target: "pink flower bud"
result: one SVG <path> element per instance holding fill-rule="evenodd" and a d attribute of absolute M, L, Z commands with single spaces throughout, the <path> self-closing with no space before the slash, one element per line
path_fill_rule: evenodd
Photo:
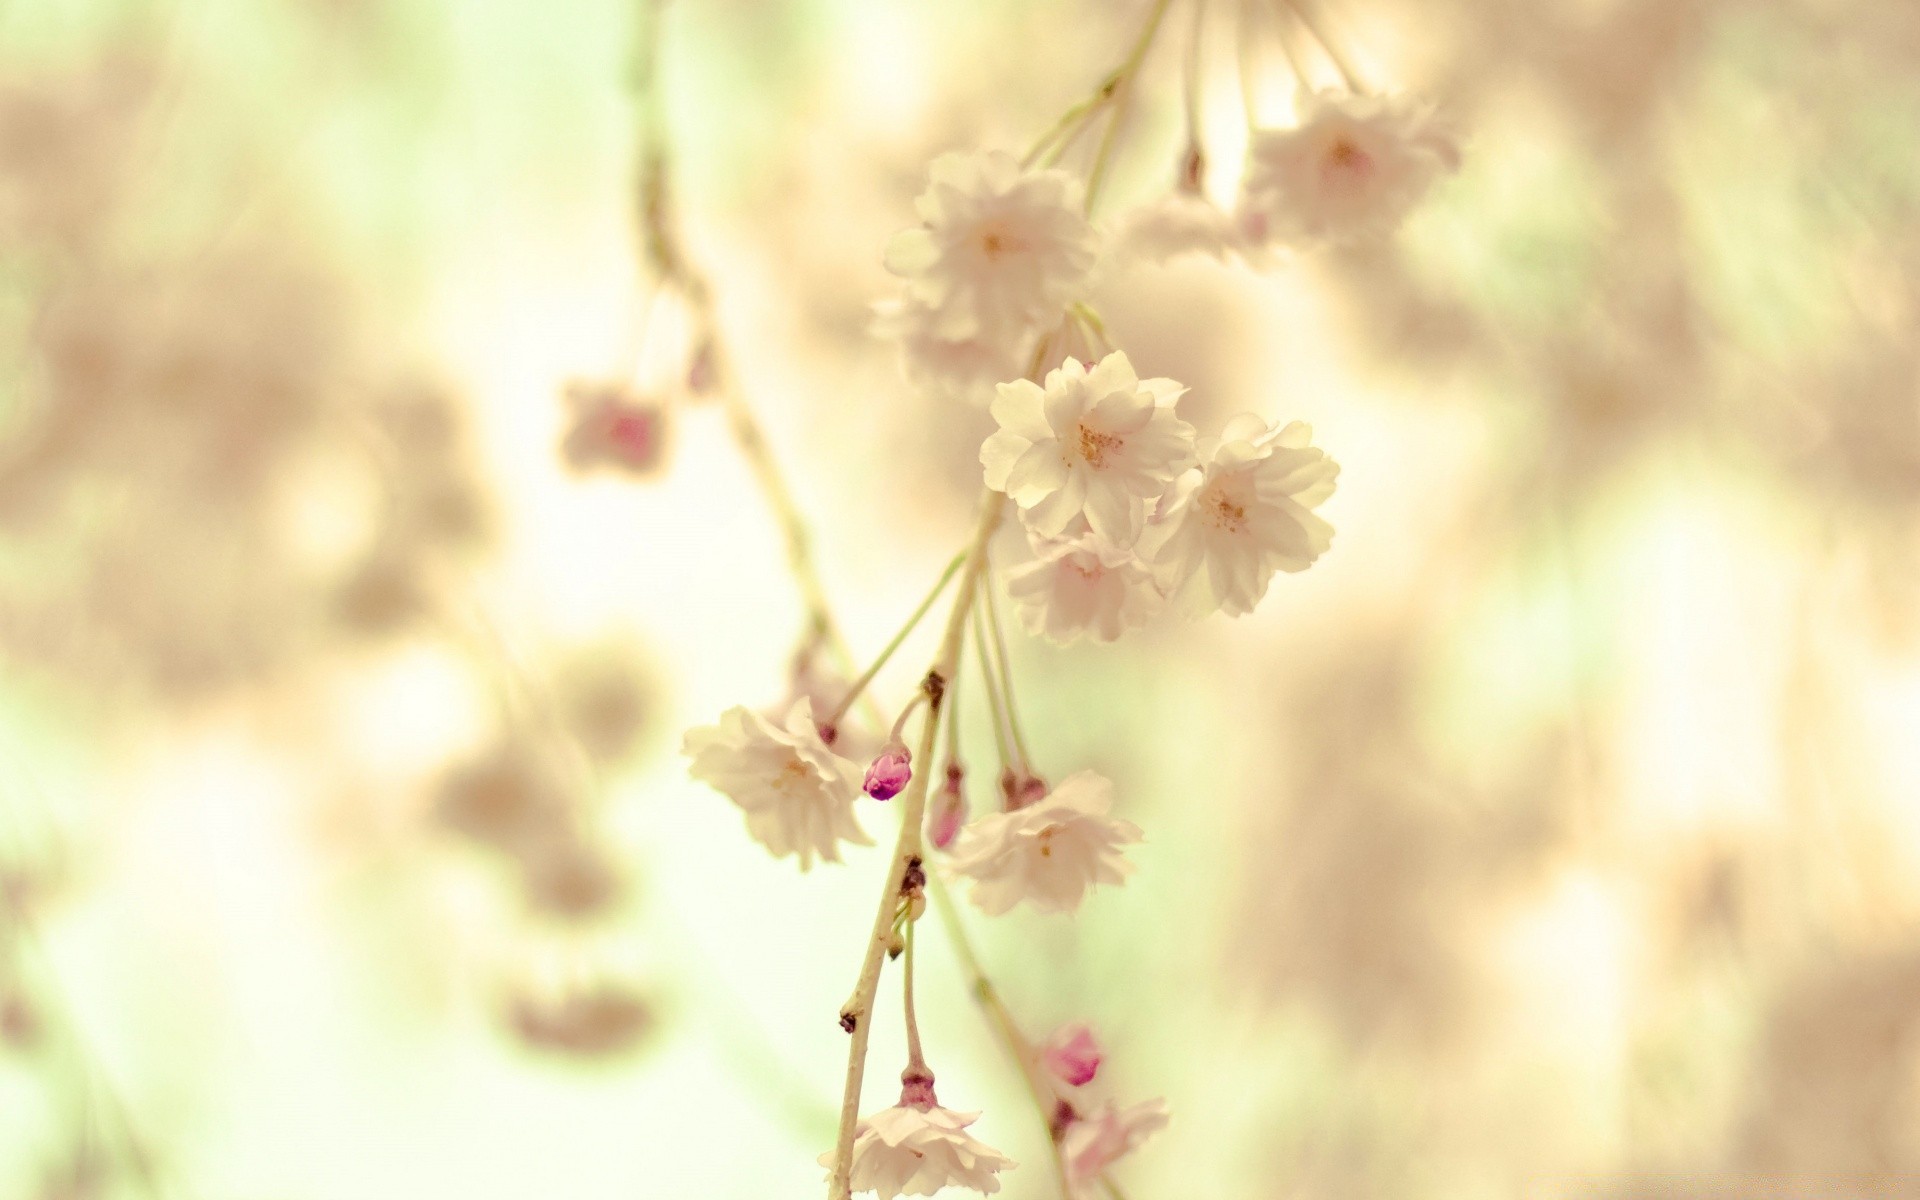
<path fill-rule="evenodd" d="M 911 779 L 910 753 L 904 745 L 896 741 L 887 744 L 869 766 L 864 779 L 864 791 L 876 800 L 889 800 L 899 793 Z"/>
<path fill-rule="evenodd" d="M 1069 1087 L 1078 1088 L 1093 1080 L 1102 1061 L 1102 1051 L 1085 1023 L 1075 1023 L 1064 1026 L 1053 1034 L 1041 1049 L 1042 1060 L 1049 1071 Z"/>
<path fill-rule="evenodd" d="M 933 804 L 929 819 L 928 838 L 934 848 L 944 850 L 952 844 L 967 817 L 968 807 L 962 786 L 963 770 L 957 763 L 948 763 L 945 782 Z"/>

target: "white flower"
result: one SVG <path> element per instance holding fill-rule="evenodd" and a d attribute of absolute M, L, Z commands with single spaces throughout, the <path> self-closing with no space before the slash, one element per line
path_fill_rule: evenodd
<path fill-rule="evenodd" d="M 895 234 L 886 249 L 886 268 L 907 280 L 907 298 L 928 314 L 927 334 L 945 342 L 1008 342 L 1054 318 L 1085 284 L 1096 257 L 1096 238 L 1081 209 L 1081 189 L 1073 177 L 1061 170 L 1024 171 L 1006 152 L 992 151 L 974 155 L 947 154 L 932 163 L 928 188 L 915 203 L 923 225 Z"/>
<path fill-rule="evenodd" d="M 1089 369 L 1073 358 L 1047 375 L 1044 389 L 1025 379 L 1000 385 L 990 410 L 1001 428 L 984 442 L 980 455 L 988 487 L 1004 492 L 1019 505 L 1030 530 L 1044 537 L 1060 536 L 1083 514 L 1093 532 L 1117 544 L 1131 544 L 1144 524 L 1146 498 L 1159 496 L 1193 460 L 1194 429 L 1175 414 L 1174 404 L 1185 389 L 1170 379 L 1139 380 L 1124 352 L 1114 352 Z"/>
<path fill-rule="evenodd" d="M 1324 92 L 1304 95 L 1297 128 L 1258 131 L 1253 135 L 1238 213 L 1243 232 L 1252 243 L 1263 243 L 1273 238 L 1348 242 L 1389 235 L 1439 177 L 1459 166 L 1459 148 L 1426 109 L 1403 100 Z"/>
<path fill-rule="evenodd" d="M 1297 422 L 1276 430 L 1258 416 L 1243 414 L 1229 420 L 1215 446 L 1202 446 L 1204 465 L 1183 477 L 1141 542 L 1142 551 L 1162 571 L 1162 585 L 1195 617 L 1220 609 L 1235 617 L 1251 611 L 1264 595 L 1274 571 L 1303 571 L 1330 546 L 1333 528 L 1311 510 L 1332 495 L 1339 467 L 1310 443 L 1311 427 Z"/>
<path fill-rule="evenodd" d="M 882 1200 L 902 1196 L 929 1196 L 950 1185 L 989 1195 L 999 1190 L 998 1172 L 1015 1166 L 1014 1162 L 965 1132 L 980 1114 L 955 1112 L 935 1105 L 925 1108 L 903 1104 L 874 1113 L 860 1122 L 852 1151 L 851 1190 L 856 1193 L 872 1191 Z M 819 1157 L 820 1164 L 832 1170 L 835 1154 L 830 1150 Z"/>
<path fill-rule="evenodd" d="M 815 855 L 826 861 L 839 862 L 838 842 L 872 845 L 854 818 L 853 807 L 861 788 L 861 767 L 829 750 L 815 725 L 811 701 L 803 697 L 792 704 L 781 726 L 742 706 L 726 711 L 717 725 L 693 729 L 685 735 L 682 752 L 692 759 L 690 774 L 725 794 L 744 810 L 749 833 L 777 857 L 797 855 L 802 871 L 810 869 Z"/>
<path fill-rule="evenodd" d="M 1067 1127 L 1062 1136 L 1060 1146 L 1069 1181 L 1076 1185 L 1092 1182 L 1103 1174 L 1118 1160 L 1133 1150 L 1168 1123 L 1169 1113 L 1164 1100 L 1155 1099 L 1121 1110 L 1109 1102 L 1093 1114 L 1076 1117 Z"/>
<path fill-rule="evenodd" d="M 1190 254 L 1203 254 L 1225 262 L 1241 246 L 1241 232 L 1233 217 L 1202 194 L 1182 189 L 1133 210 L 1124 217 L 1115 236 L 1116 257 L 1162 263 Z"/>
<path fill-rule="evenodd" d="M 1082 771 L 1067 777 L 1042 800 L 1014 811 L 985 815 L 963 829 L 949 865 L 955 873 L 973 880 L 970 899 L 988 915 L 1002 915 L 1024 900 L 1040 911 L 1063 912 L 1077 908 L 1087 890 L 1095 884 L 1121 884 L 1134 868 L 1121 854 L 1121 847 L 1141 840 L 1141 830 L 1131 823 L 1108 816 L 1112 784 L 1092 771 Z"/>
<path fill-rule="evenodd" d="M 943 338 L 934 331 L 941 315 L 926 305 L 897 299 L 876 304 L 872 331 L 878 336 L 899 342 L 903 373 L 916 388 L 949 395 L 988 397 L 996 384 L 1021 375 L 1020 340 L 979 336 L 962 339 Z"/>
<path fill-rule="evenodd" d="M 1007 587 L 1029 632 L 1066 645 L 1084 634 L 1108 643 L 1147 619 L 1162 600 L 1151 571 L 1128 549 L 1116 547 L 1091 534 L 1078 539 L 1038 545 L 1036 561 L 1008 572 Z"/>

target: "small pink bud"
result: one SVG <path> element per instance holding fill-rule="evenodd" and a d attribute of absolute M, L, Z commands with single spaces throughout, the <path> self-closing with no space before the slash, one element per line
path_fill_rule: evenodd
<path fill-rule="evenodd" d="M 619 383 L 572 384 L 567 395 L 575 410 L 573 425 L 565 436 L 561 451 L 570 466 L 581 472 L 605 465 L 635 476 L 653 472 L 661 464 L 665 439 L 665 412 L 658 404 L 636 394 Z"/>
<path fill-rule="evenodd" d="M 967 817 L 968 807 L 962 786 L 963 770 L 957 763 L 949 763 L 946 769 L 945 783 L 933 803 L 929 826 L 929 840 L 935 849 L 945 850 L 952 844 Z"/>
<path fill-rule="evenodd" d="M 910 753 L 904 745 L 896 741 L 887 744 L 869 766 L 864 779 L 864 791 L 874 799 L 883 801 L 891 799 L 901 791 L 911 779 Z"/>
<path fill-rule="evenodd" d="M 1068 1086 L 1078 1088 L 1093 1080 L 1102 1061 L 1102 1051 L 1085 1023 L 1074 1023 L 1063 1027 L 1052 1035 L 1041 1049 L 1041 1057 L 1048 1070 Z"/>

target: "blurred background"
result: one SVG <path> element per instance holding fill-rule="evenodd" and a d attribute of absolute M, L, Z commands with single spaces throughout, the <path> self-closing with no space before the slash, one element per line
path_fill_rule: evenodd
<path fill-rule="evenodd" d="M 801 875 L 747 840 L 734 806 L 686 778 L 680 731 L 787 694 L 805 619 L 774 520 L 732 438 L 689 304 L 652 288 L 636 231 L 636 0 L 5 0 L 0 41 L 0 1197 L 291 1200 L 816 1196 L 846 1052 L 834 1015 L 852 983 L 883 854 Z M 1301 256 L 1264 275 L 1204 260 L 1115 274 L 1096 301 L 1143 374 L 1176 376 L 1202 429 L 1241 409 L 1308 422 L 1342 468 L 1333 552 L 1245 619 L 1161 624 L 1108 648 L 1013 644 L 1022 711 L 1044 772 L 1100 769 L 1147 836 L 1134 880 L 1061 917 L 971 922 L 1006 998 L 1032 1032 L 1091 1019 L 1123 1098 L 1169 1097 L 1175 1123 L 1120 1170 L 1132 1198 L 1920 1197 L 1920 7 L 1863 0 L 1344 0 L 1329 13 L 1373 80 L 1435 98 L 1465 137 L 1465 163 L 1387 247 Z M 1142 10 L 1137 0 L 682 0 L 667 13 L 658 74 L 685 250 L 707 275 L 730 387 L 752 404 L 811 524 L 826 588 L 860 659 L 878 650 L 966 535 L 985 415 L 911 392 L 867 324 L 889 284 L 878 255 L 941 150 L 1024 145 L 1118 60 Z M 928 937 L 921 1016 L 947 1105 L 986 1111 L 975 1132 L 1023 1162 L 1004 1194 L 1049 1196 L 1039 1124 L 966 998 L 947 947 Z M 1109 198 L 1118 210 L 1164 191 L 1180 148 L 1176 35 L 1154 55 Z M 1214 186 L 1229 195 L 1241 137 L 1230 3 L 1216 0 L 1203 55 Z M 596 461 L 573 438 L 606 395 L 639 397 L 623 455 Z M 882 1006 L 866 1107 L 885 1104 L 901 1034 Z M 917 643 L 880 682 L 897 704 L 932 650 Z M 1290 88 L 1269 46 L 1259 101 L 1283 120 Z"/>

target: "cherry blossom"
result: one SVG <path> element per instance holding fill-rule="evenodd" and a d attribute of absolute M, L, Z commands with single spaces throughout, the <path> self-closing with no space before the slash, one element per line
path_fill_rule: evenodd
<path fill-rule="evenodd" d="M 930 1085 L 918 1103 L 903 1095 L 903 1103 L 872 1114 L 859 1123 L 852 1153 L 851 1190 L 856 1193 L 874 1192 L 880 1200 L 891 1200 L 899 1196 L 929 1196 L 947 1187 L 965 1188 L 986 1195 L 999 1191 L 998 1173 L 1016 1165 L 1013 1161 L 966 1132 L 980 1114 L 951 1111 L 933 1102 Z M 836 1155 L 829 1150 L 817 1160 L 832 1173 Z"/>
<path fill-rule="evenodd" d="M 1040 1048 L 1041 1061 L 1053 1076 L 1070 1088 L 1080 1088 L 1093 1080 L 1102 1061 L 1103 1054 L 1089 1027 L 1083 1023 L 1072 1023 L 1057 1030 Z"/>
<path fill-rule="evenodd" d="M 1269 239 L 1342 242 L 1379 238 L 1391 233 L 1439 177 L 1458 168 L 1460 156 L 1457 145 L 1425 108 L 1403 98 L 1359 96 L 1341 92 L 1303 93 L 1298 124 L 1293 128 L 1255 131 L 1249 149 L 1249 162 L 1238 210 L 1242 231 L 1251 243 L 1266 243 Z"/>
<path fill-rule="evenodd" d="M 951 344 L 980 340 L 1004 344 L 1052 320 L 1085 284 L 1096 258 L 1096 239 L 1082 212 L 1081 185 L 1061 170 L 1023 170 L 1012 156 L 999 150 L 972 155 L 946 154 L 932 163 L 928 188 L 915 203 L 922 225 L 896 234 L 886 247 L 886 268 L 907 280 L 906 300 L 925 319 L 924 334 Z"/>
<path fill-rule="evenodd" d="M 982 401 L 991 397 L 995 385 L 1022 373 L 1021 344 L 1017 338 L 978 336 L 957 339 L 939 336 L 936 329 L 941 319 L 939 311 L 922 304 L 896 299 L 876 303 L 872 331 L 878 337 L 899 343 L 903 371 L 909 382 L 917 388 L 944 396 Z"/>
<path fill-rule="evenodd" d="M 1016 604 L 1023 624 L 1032 633 L 1065 645 L 1084 635 L 1108 643 L 1125 631 L 1142 623 L 1160 606 L 1161 598 L 1152 572 L 1128 549 L 1116 547 L 1092 534 L 1069 541 L 1042 543 L 1037 560 L 1008 572 L 1007 589 Z"/>
<path fill-rule="evenodd" d="M 1169 1113 L 1164 1099 L 1153 1099 L 1121 1110 L 1109 1102 L 1091 1114 L 1079 1116 L 1067 1126 L 1060 1140 L 1060 1149 L 1069 1181 L 1076 1186 L 1094 1181 L 1168 1123 Z"/>
<path fill-rule="evenodd" d="M 988 487 L 1004 492 L 1019 505 L 1029 529 L 1038 536 L 1055 537 L 1067 532 L 1082 515 L 1093 532 L 1118 545 L 1131 543 L 1144 525 L 1147 498 L 1158 497 L 1193 460 L 1194 429 L 1175 414 L 1174 405 L 1185 389 L 1170 379 L 1138 379 L 1125 353 L 1114 352 L 1091 368 L 1072 358 L 1047 375 L 1044 388 L 1024 379 L 1000 385 L 990 410 L 1000 428 L 984 442 L 980 455 Z"/>
<path fill-rule="evenodd" d="M 1013 811 L 985 815 L 963 829 L 949 865 L 956 874 L 972 881 L 970 899 L 988 915 L 1004 915 L 1023 900 L 1039 911 L 1070 912 L 1077 908 L 1089 888 L 1097 884 L 1121 885 L 1134 868 L 1121 853 L 1122 847 L 1142 840 L 1139 827 L 1107 815 L 1111 800 L 1111 782 L 1085 769 L 1066 778 L 1043 799 Z"/>
<path fill-rule="evenodd" d="M 685 735 L 682 752 L 692 759 L 690 774 L 726 795 L 745 812 L 748 832 L 777 857 L 796 856 L 803 871 L 809 870 L 815 857 L 838 863 L 838 843 L 872 844 L 855 819 L 852 806 L 861 789 L 861 770 L 856 764 L 834 753 L 821 738 L 809 699 L 796 700 L 779 726 L 743 706 L 725 711 L 716 725 L 692 729 Z"/>
<path fill-rule="evenodd" d="M 1132 210 L 1123 218 L 1115 236 L 1115 255 L 1119 259 L 1163 263 L 1188 255 L 1204 255 L 1224 262 L 1243 248 L 1242 232 L 1234 217 L 1198 191 L 1180 189 Z"/>
<path fill-rule="evenodd" d="M 1202 447 L 1203 465 L 1184 476 L 1142 541 L 1143 553 L 1151 557 L 1162 572 L 1162 581 L 1183 608 L 1197 617 L 1218 609 L 1236 616 L 1249 612 L 1260 602 L 1275 571 L 1303 571 L 1328 549 L 1334 529 L 1312 510 L 1333 494 L 1339 466 L 1311 444 L 1311 427 L 1297 422 L 1276 430 L 1258 416 L 1243 414 L 1229 421 L 1218 438 Z"/>

